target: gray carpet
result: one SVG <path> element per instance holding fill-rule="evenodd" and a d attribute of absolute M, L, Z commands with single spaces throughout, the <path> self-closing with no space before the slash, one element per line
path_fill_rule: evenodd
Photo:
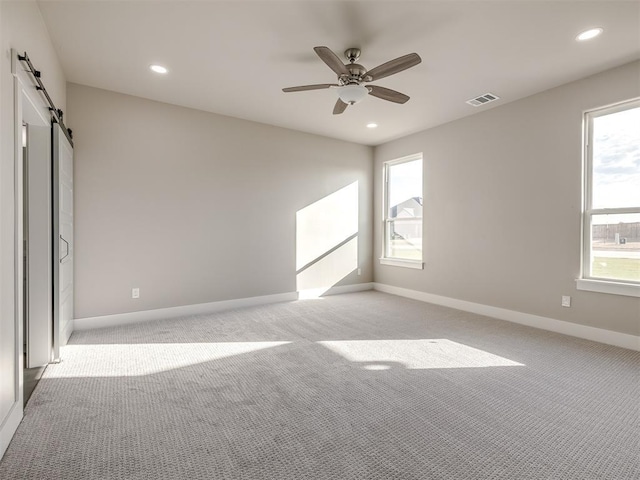
<path fill-rule="evenodd" d="M 25 410 L 25 417 L 0 466 L 1 479 L 338 479 L 640 479 L 640 353 L 551 333 L 376 292 L 365 292 L 136 325 L 74 333 L 61 364 L 48 367 Z"/>

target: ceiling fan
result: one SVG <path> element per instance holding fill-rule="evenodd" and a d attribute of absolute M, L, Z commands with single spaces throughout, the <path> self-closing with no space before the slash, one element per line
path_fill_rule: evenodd
<path fill-rule="evenodd" d="M 336 54 L 326 46 L 313 47 L 316 53 L 338 76 L 338 84 L 318 84 L 284 88 L 282 92 L 294 92 L 332 88 L 338 89 L 338 99 L 333 110 L 333 115 L 343 113 L 349 105 L 353 105 L 369 95 L 385 100 L 400 104 L 406 103 L 410 97 L 399 92 L 383 87 L 375 85 L 361 85 L 365 83 L 375 81 L 402 71 L 421 63 L 421 57 L 415 53 L 411 53 L 387 62 L 367 71 L 362 65 L 354 63 L 359 59 L 361 52 L 359 48 L 350 48 L 343 52 L 350 63 L 344 64 Z"/>

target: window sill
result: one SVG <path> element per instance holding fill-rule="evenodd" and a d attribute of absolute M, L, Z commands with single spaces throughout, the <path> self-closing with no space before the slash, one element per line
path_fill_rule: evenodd
<path fill-rule="evenodd" d="M 591 279 L 576 279 L 577 289 L 580 290 L 611 294 L 635 297 L 640 297 L 640 285 L 635 284 L 611 281 Z"/>
<path fill-rule="evenodd" d="M 379 260 L 381 265 L 386 265 L 423 270 L 424 265 L 423 261 L 389 258 L 380 258 Z"/>

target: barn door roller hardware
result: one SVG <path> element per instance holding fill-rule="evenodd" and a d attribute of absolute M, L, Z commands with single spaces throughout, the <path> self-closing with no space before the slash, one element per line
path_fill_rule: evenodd
<path fill-rule="evenodd" d="M 55 122 L 59 124 L 72 146 L 73 144 L 72 135 L 72 131 L 65 126 L 63 120 L 63 112 L 61 109 L 57 109 L 46 89 L 41 79 L 41 72 L 34 67 L 26 52 L 22 55 L 18 54 L 17 56 L 18 60 L 24 63 L 32 76 L 36 85 L 36 90 L 40 91 L 44 96 L 48 104 L 48 108 Z"/>

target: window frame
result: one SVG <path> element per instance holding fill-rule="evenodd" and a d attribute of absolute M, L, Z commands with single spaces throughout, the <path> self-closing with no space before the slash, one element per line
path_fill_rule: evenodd
<path fill-rule="evenodd" d="M 420 260 L 399 258 L 389 256 L 390 248 L 389 236 L 391 222 L 405 221 L 412 222 L 419 220 L 421 225 L 422 230 L 424 227 L 424 214 L 420 217 L 414 217 L 410 219 L 394 219 L 389 216 L 391 206 L 389 204 L 389 169 L 394 166 L 418 160 L 422 162 L 422 195 L 424 205 L 424 161 L 422 152 L 421 152 L 388 161 L 383 163 L 383 193 L 382 197 L 383 201 L 382 224 L 382 253 L 379 259 L 381 264 L 416 269 L 423 269 L 424 251 L 424 230 L 423 230 L 422 243 L 420 248 L 421 256 Z"/>
<path fill-rule="evenodd" d="M 635 98 L 618 103 L 584 112 L 583 125 L 583 196 L 581 222 L 581 257 L 580 276 L 577 280 L 577 289 L 602 293 L 640 297 L 640 282 L 591 276 L 591 252 L 592 218 L 597 215 L 633 213 L 640 213 L 640 205 L 633 207 L 601 208 L 593 208 L 593 150 L 592 146 L 594 118 L 604 116 L 635 108 L 640 108 L 640 98 Z"/>

